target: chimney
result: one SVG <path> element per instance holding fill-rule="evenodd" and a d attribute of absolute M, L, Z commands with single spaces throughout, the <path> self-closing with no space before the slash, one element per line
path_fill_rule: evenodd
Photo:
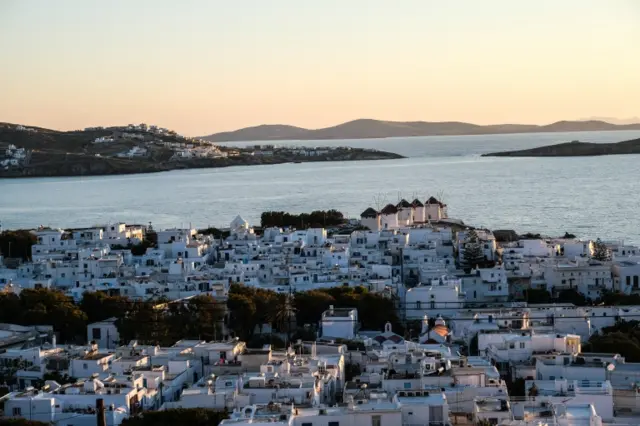
<path fill-rule="evenodd" d="M 334 315 L 334 305 L 330 305 L 329 308 L 330 315 Z"/>

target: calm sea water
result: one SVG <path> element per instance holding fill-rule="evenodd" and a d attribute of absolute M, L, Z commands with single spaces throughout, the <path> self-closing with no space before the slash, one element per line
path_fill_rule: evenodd
<path fill-rule="evenodd" d="M 623 239 L 640 244 L 640 155 L 563 158 L 481 158 L 480 154 L 493 151 L 521 149 L 574 140 L 597 142 L 613 142 L 640 137 L 640 132 L 606 132 L 496 135 L 399 138 L 369 140 L 297 141 L 276 143 L 310 146 L 344 145 L 394 151 L 410 158 L 400 160 L 295 164 L 191 170 L 139 175 L 71 178 L 0 179 L 0 221 L 5 229 L 48 225 L 61 227 L 88 226 L 115 221 L 142 223 L 152 222 L 155 227 L 226 225 L 239 213 L 252 224 L 258 224 L 260 213 L 266 210 L 281 210 L 295 212 L 334 208 L 354 217 L 377 200 L 396 203 L 400 197 L 422 199 L 442 193 L 451 215 L 473 225 L 557 235 L 569 231 L 579 236 Z"/>

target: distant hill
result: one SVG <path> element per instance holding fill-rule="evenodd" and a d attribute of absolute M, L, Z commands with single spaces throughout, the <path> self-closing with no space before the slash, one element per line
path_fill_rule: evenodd
<path fill-rule="evenodd" d="M 603 121 L 614 124 L 621 125 L 632 124 L 636 124 L 640 123 L 640 117 L 633 117 L 621 119 L 612 117 L 591 117 L 589 118 L 584 118 L 578 121 Z"/>
<path fill-rule="evenodd" d="M 420 136 L 465 135 L 520 133 L 586 131 L 630 130 L 640 130 L 640 124 L 632 124 L 618 125 L 596 120 L 582 121 L 561 121 L 547 125 L 505 124 L 493 125 L 479 125 L 462 122 L 399 122 L 368 119 L 359 119 L 330 127 L 318 129 L 307 129 L 285 125 L 263 125 L 245 128 L 234 131 L 217 133 L 202 138 L 214 142 L 262 141 L 277 140 L 307 140 L 380 138 Z"/>
<path fill-rule="evenodd" d="M 612 155 L 635 154 L 640 154 L 640 139 L 631 140 L 615 143 L 588 143 L 576 141 L 563 143 L 523 150 L 500 152 L 485 154 L 482 156 L 513 157 L 555 157 L 578 156 L 593 156 Z"/>

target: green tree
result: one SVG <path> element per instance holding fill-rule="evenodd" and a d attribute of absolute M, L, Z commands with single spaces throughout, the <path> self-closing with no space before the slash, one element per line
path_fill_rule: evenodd
<path fill-rule="evenodd" d="M 596 260 L 604 262 L 611 260 L 611 253 L 609 249 L 604 242 L 602 242 L 599 237 L 594 243 L 594 246 L 592 258 Z"/>
<path fill-rule="evenodd" d="M 603 291 L 599 300 L 599 303 L 605 305 L 640 305 L 640 294 L 633 294 L 627 295 L 619 292 L 607 291 Z"/>
<path fill-rule="evenodd" d="M 31 247 L 38 241 L 36 236 L 31 230 L 15 230 L 11 231 L 5 231 L 0 233 L 0 254 L 4 255 L 7 258 L 20 258 L 23 260 L 27 260 L 31 258 Z"/>
<path fill-rule="evenodd" d="M 336 299 L 331 295 L 326 292 L 319 290 L 310 290 L 310 291 L 295 293 L 294 298 L 294 305 L 297 313 L 296 317 L 298 326 L 303 326 L 306 324 L 317 325 L 322 316 L 322 313 L 329 309 L 330 305 L 336 305 Z"/>
<path fill-rule="evenodd" d="M 290 294 L 278 294 L 275 303 L 272 305 L 269 318 L 270 318 L 270 323 L 274 325 L 282 332 L 287 332 L 287 341 L 284 343 L 288 344 L 291 336 L 291 324 L 295 317 L 296 308 L 294 307 L 293 298 Z"/>
<path fill-rule="evenodd" d="M 627 362 L 640 362 L 640 334 L 639 321 L 620 321 L 612 326 L 603 328 L 601 332 L 593 335 L 585 346 L 585 351 L 594 352 L 619 353 L 624 356 Z"/>
<path fill-rule="evenodd" d="M 0 293 L 0 322 L 5 323 L 16 323 L 16 321 L 22 321 L 22 309 L 20 299 L 16 294 L 12 293 Z"/>
<path fill-rule="evenodd" d="M 586 306 L 588 303 L 586 297 L 575 289 L 567 289 L 560 291 L 558 296 L 557 301 L 561 303 L 571 303 L 577 306 Z"/>
<path fill-rule="evenodd" d="M 219 424 L 223 420 L 229 417 L 227 411 L 216 411 L 203 408 L 185 409 L 172 409 L 161 411 L 144 411 L 141 415 L 127 418 L 122 422 L 122 426 L 173 426 L 178 425 L 201 426 L 211 426 Z"/>
<path fill-rule="evenodd" d="M 394 301 L 386 296 L 376 293 L 363 293 L 360 298 L 357 305 L 358 311 L 358 316 L 364 330 L 382 330 L 387 322 L 391 322 L 394 332 L 403 335 L 402 327 L 396 311 Z"/>
<path fill-rule="evenodd" d="M 551 294 L 545 289 L 526 289 L 525 292 L 525 300 L 529 303 L 534 303 L 532 304 L 541 303 L 551 303 Z"/>
<path fill-rule="evenodd" d="M 178 337 L 174 340 L 184 338 L 197 339 L 210 341 L 222 338 L 221 332 L 223 319 L 225 312 L 225 308 L 218 303 L 211 295 L 199 295 L 189 299 L 186 303 L 173 303 L 169 304 L 170 314 L 167 316 L 166 321 L 171 329 L 169 334 Z"/>
<path fill-rule="evenodd" d="M 116 324 L 122 341 L 126 343 L 132 340 L 137 340 L 142 344 L 156 344 L 165 343 L 170 344 L 175 343 L 169 340 L 176 336 L 169 336 L 169 331 L 168 324 L 164 321 L 165 317 L 164 312 L 155 308 L 153 303 L 146 301 L 134 301 L 130 306 L 125 315 L 118 319 Z"/>
<path fill-rule="evenodd" d="M 485 260 L 483 249 L 478 236 L 475 230 L 471 230 L 468 235 L 464 245 L 462 256 L 460 263 L 463 270 L 468 273 L 474 268 L 484 264 Z"/>
<path fill-rule="evenodd" d="M 110 296 L 102 292 L 85 292 L 79 304 L 80 309 L 86 314 L 90 323 L 104 320 L 110 318 L 122 318 L 127 312 L 133 302 L 128 298 L 120 296 Z"/>
<path fill-rule="evenodd" d="M 254 333 L 255 328 L 258 322 L 256 318 L 256 305 L 251 297 L 243 294 L 231 292 L 229 295 L 227 302 L 227 306 L 230 312 L 230 326 L 236 336 L 246 341 L 250 340 Z"/>
<path fill-rule="evenodd" d="M 39 289 L 26 289 L 20 292 L 20 299 L 21 313 L 20 317 L 10 321 L 23 325 L 38 325 L 47 324 L 52 325 L 55 331 L 59 333 L 61 342 L 84 342 L 86 334 L 87 316 L 74 302 L 72 298 L 57 290 Z"/>

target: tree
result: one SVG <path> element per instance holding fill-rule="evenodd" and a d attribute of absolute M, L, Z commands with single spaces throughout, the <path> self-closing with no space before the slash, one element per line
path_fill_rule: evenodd
<path fill-rule="evenodd" d="M 104 320 L 110 318 L 123 318 L 132 303 L 128 298 L 120 296 L 110 296 L 102 292 L 85 292 L 79 304 L 80 309 L 85 312 L 90 323 Z"/>
<path fill-rule="evenodd" d="M 382 330 L 387 322 L 391 323 L 394 331 L 399 334 L 403 334 L 402 326 L 396 312 L 395 305 L 393 300 L 380 294 L 374 293 L 364 293 L 360 298 L 357 305 L 359 318 L 363 328 L 370 330 Z"/>
<path fill-rule="evenodd" d="M 40 325 L 45 324 L 52 325 L 55 331 L 59 333 L 61 342 L 84 342 L 86 334 L 87 316 L 74 302 L 72 298 L 67 296 L 62 292 L 58 290 L 38 289 L 26 289 L 21 291 L 20 296 L 20 303 L 21 313 L 19 317 L 13 318 L 10 322 L 25 325 Z"/>
<path fill-rule="evenodd" d="M 485 263 L 485 258 L 483 249 L 478 236 L 475 230 L 471 230 L 468 235 L 464 245 L 461 262 L 461 267 L 467 274 L 474 268 Z"/>
<path fill-rule="evenodd" d="M 525 297 L 527 302 L 535 304 L 538 303 L 547 303 L 551 302 L 551 294 L 545 289 L 536 289 L 533 288 L 525 290 Z"/>
<path fill-rule="evenodd" d="M 256 315 L 256 306 L 253 299 L 243 294 L 233 292 L 228 295 L 227 306 L 230 312 L 230 326 L 235 335 L 243 340 L 248 341 L 252 337 L 257 324 Z"/>
<path fill-rule="evenodd" d="M 0 254 L 5 256 L 7 258 L 15 257 L 27 261 L 31 256 L 31 247 L 37 242 L 37 238 L 35 234 L 28 230 L 16 230 L 12 231 L 5 231 L 0 233 Z"/>
<path fill-rule="evenodd" d="M 326 211 L 314 211 L 310 213 L 292 214 L 280 211 L 268 211 L 261 214 L 261 228 L 274 227 L 295 227 L 301 229 L 305 229 L 311 227 L 319 227 L 336 226 L 344 224 L 346 220 L 341 212 L 334 210 Z"/>
<path fill-rule="evenodd" d="M 297 313 L 296 317 L 298 326 L 303 326 L 306 324 L 316 325 L 320 320 L 322 316 L 322 313 L 329 309 L 330 305 L 336 305 L 336 299 L 331 295 L 321 290 L 310 290 L 310 291 L 295 293 L 294 298 L 294 305 Z"/>
<path fill-rule="evenodd" d="M 226 309 L 221 305 L 210 295 L 198 295 L 188 300 L 186 305 L 179 304 L 185 308 L 179 312 L 183 317 L 181 323 L 185 325 L 175 330 L 176 334 L 182 336 L 189 336 L 193 338 L 210 341 L 222 338 L 221 327 Z"/>
<path fill-rule="evenodd" d="M 592 352 L 618 353 L 624 357 L 627 362 L 640 362 L 640 334 L 639 321 L 620 321 L 612 326 L 603 328 L 601 332 L 592 336 L 585 347 L 585 351 Z"/>
<path fill-rule="evenodd" d="M 577 306 L 586 306 L 588 303 L 586 297 L 575 289 L 567 289 L 560 291 L 558 296 L 557 301 L 561 303 L 571 303 Z"/>
<path fill-rule="evenodd" d="M 228 419 L 228 413 L 225 411 L 218 411 L 202 408 L 186 409 L 181 408 L 177 409 L 172 409 L 161 411 L 146 411 L 139 416 L 126 418 L 122 423 L 122 426 L 171 426 L 178 425 L 201 426 L 206 426 L 217 425 L 224 419 Z"/>
<path fill-rule="evenodd" d="M 611 260 L 611 253 L 605 243 L 598 238 L 594 243 L 594 249 L 592 257 L 594 259 L 603 262 Z"/>
<path fill-rule="evenodd" d="M 295 316 L 295 312 L 296 310 L 293 304 L 293 299 L 291 295 L 287 294 L 280 294 L 277 296 L 276 303 L 272 307 L 270 314 L 270 322 L 278 327 L 281 332 L 286 331 L 287 335 L 287 344 L 290 340 L 291 334 L 291 323 Z"/>
<path fill-rule="evenodd" d="M 116 323 L 120 337 L 123 342 L 128 342 L 132 340 L 137 340 L 142 344 L 158 344 L 162 341 L 168 341 L 168 329 L 167 325 L 164 321 L 164 313 L 154 308 L 153 303 L 146 301 L 135 301 L 129 305 L 129 310 Z M 171 344 L 176 341 L 168 343 Z"/>

